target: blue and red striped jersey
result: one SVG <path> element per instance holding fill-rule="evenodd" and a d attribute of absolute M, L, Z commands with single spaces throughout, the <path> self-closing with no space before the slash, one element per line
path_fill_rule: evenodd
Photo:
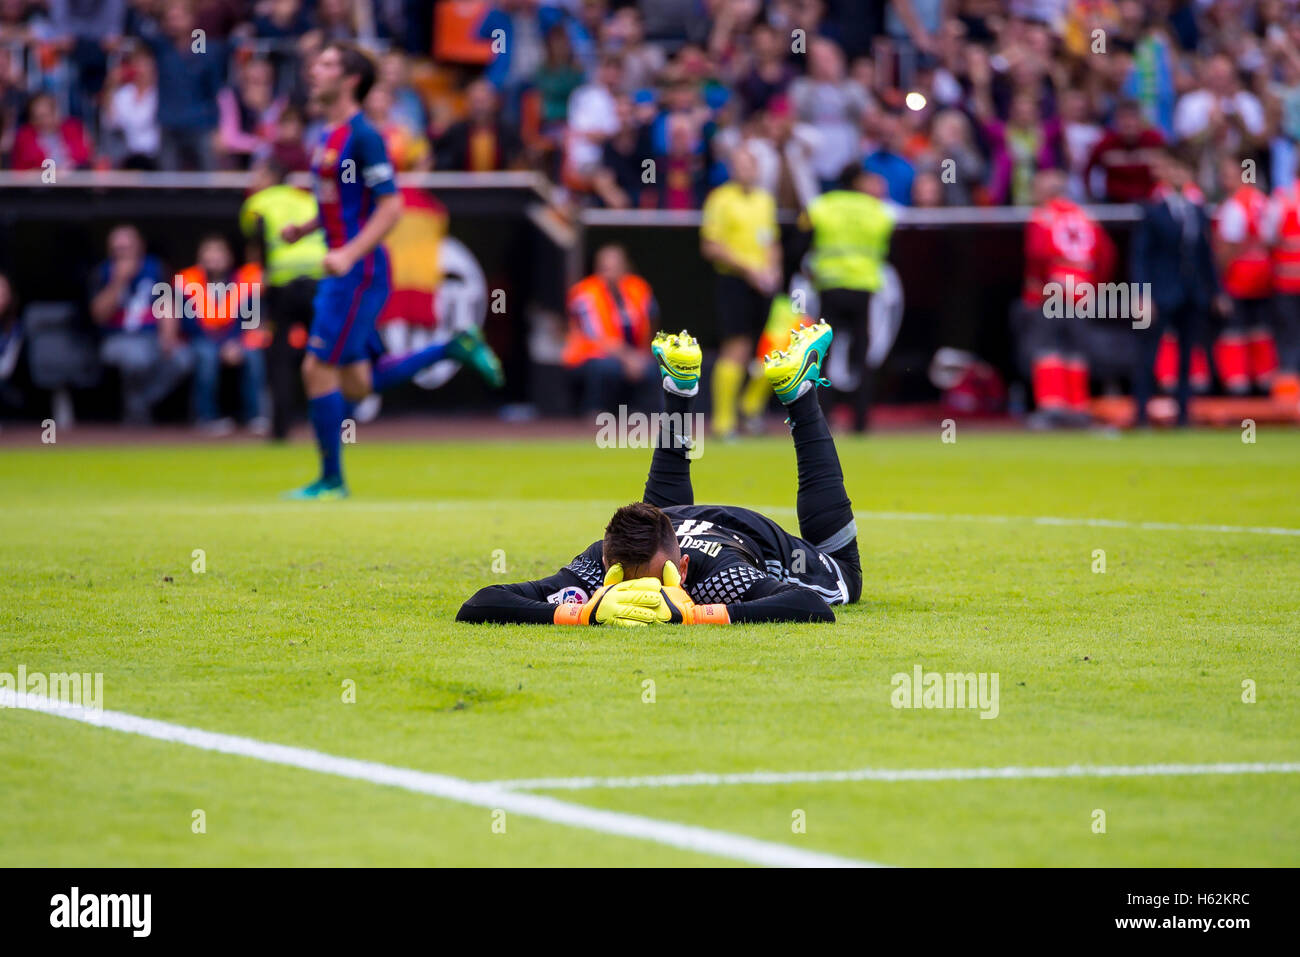
<path fill-rule="evenodd" d="M 313 158 L 312 169 L 321 221 L 329 248 L 338 248 L 356 236 L 373 212 L 378 197 L 396 192 L 394 172 L 381 136 L 359 111 L 342 124 L 323 132 Z"/>

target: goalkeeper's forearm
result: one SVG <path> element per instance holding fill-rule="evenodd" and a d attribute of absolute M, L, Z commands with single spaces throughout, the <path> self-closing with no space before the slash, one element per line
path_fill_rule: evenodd
<path fill-rule="evenodd" d="M 507 585 L 493 585 L 482 588 L 461 606 L 456 621 L 468 623 L 529 624 L 557 624 L 557 604 L 524 596 Z M 791 622 L 804 623 L 812 622 L 833 623 L 836 618 L 829 605 L 815 593 L 801 588 L 787 588 L 777 592 L 750 600 L 726 603 L 726 621 L 733 623 Z"/>
<path fill-rule="evenodd" d="M 746 601 L 731 602 L 725 606 L 731 623 L 791 622 L 806 623 L 834 623 L 835 616 L 829 605 L 818 595 L 811 591 L 801 588 L 789 588 L 772 594 Z"/>
<path fill-rule="evenodd" d="M 462 605 L 456 617 L 456 621 L 469 623 L 532 624 L 553 624 L 556 605 L 546 601 L 530 598 L 515 591 L 506 585 L 492 585 L 481 589 Z"/>

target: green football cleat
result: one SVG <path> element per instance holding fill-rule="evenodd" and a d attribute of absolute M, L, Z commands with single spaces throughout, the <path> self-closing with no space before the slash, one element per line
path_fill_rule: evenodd
<path fill-rule="evenodd" d="M 697 340 L 685 330 L 677 334 L 657 333 L 651 344 L 651 349 L 660 367 L 665 389 L 684 396 L 693 396 L 697 393 L 702 359 L 701 350 Z"/>
<path fill-rule="evenodd" d="M 764 373 L 778 399 L 785 404 L 792 402 L 810 388 L 830 385 L 829 381 L 821 376 L 821 368 L 834 333 L 830 325 L 822 320 L 810 326 L 801 326 L 792 330 L 790 342 L 786 350 L 769 354 L 764 360 Z"/>
<path fill-rule="evenodd" d="M 474 369 L 491 388 L 501 388 L 504 384 L 505 378 L 502 366 L 498 357 L 484 339 L 481 330 L 475 326 L 458 332 L 448 343 L 446 355 Z"/>
<path fill-rule="evenodd" d="M 319 479 L 299 489 L 284 493 L 283 497 L 290 500 L 310 501 L 340 500 L 349 497 L 349 492 L 345 483 L 340 479 L 327 480 Z"/>

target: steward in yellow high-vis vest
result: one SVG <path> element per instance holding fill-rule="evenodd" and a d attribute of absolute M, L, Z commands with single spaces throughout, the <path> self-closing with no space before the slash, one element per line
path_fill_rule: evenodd
<path fill-rule="evenodd" d="M 268 355 L 268 377 L 272 398 L 272 435 L 279 440 L 287 436 L 300 389 L 298 368 L 312 318 L 313 301 L 326 249 L 323 232 L 316 230 L 289 244 L 280 237 L 285 226 L 313 220 L 318 214 L 316 198 L 308 191 L 284 183 L 288 171 L 274 159 L 266 159 L 253 168 L 253 191 L 240 210 L 240 226 L 244 236 L 258 247 L 263 267 L 262 310 L 261 322 L 271 333 Z"/>
<path fill-rule="evenodd" d="M 853 430 L 861 432 L 866 429 L 871 397 L 870 370 L 867 361 L 871 297 L 883 283 L 882 264 L 887 256 L 896 218 L 890 206 L 883 201 L 883 181 L 853 165 L 844 170 L 839 188 L 815 198 L 801 215 L 798 227 L 810 236 L 811 248 L 804 262 L 819 294 L 821 317 L 835 329 L 836 349 L 848 349 L 848 366 L 857 383 L 852 392 Z"/>

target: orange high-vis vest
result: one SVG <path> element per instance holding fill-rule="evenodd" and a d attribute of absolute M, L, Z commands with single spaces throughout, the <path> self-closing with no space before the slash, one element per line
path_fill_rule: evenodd
<path fill-rule="evenodd" d="M 613 289 L 603 278 L 592 275 L 573 285 L 568 295 L 569 330 L 563 356 L 565 366 L 577 366 L 591 359 L 605 357 L 624 344 L 643 351 L 649 346 L 655 309 L 654 297 L 648 283 L 637 275 L 624 275 Z"/>
<path fill-rule="evenodd" d="M 1253 299 L 1267 297 L 1272 291 L 1272 267 L 1266 238 L 1263 231 L 1264 218 L 1267 212 L 1268 200 L 1264 193 L 1255 186 L 1243 185 L 1223 204 L 1233 203 L 1240 207 L 1246 218 L 1246 235 L 1237 252 L 1224 266 L 1222 286 L 1229 296 L 1239 299 Z"/>
<path fill-rule="evenodd" d="M 1274 197 L 1277 233 L 1272 251 L 1272 275 L 1274 288 L 1279 293 L 1291 295 L 1300 294 L 1300 183 L 1294 183 L 1289 187 L 1275 190 Z"/>
<path fill-rule="evenodd" d="M 187 310 L 192 309 L 202 328 L 212 332 L 221 332 L 233 324 L 244 324 L 240 304 L 246 299 L 257 297 L 256 303 L 260 304 L 261 266 L 255 262 L 237 268 L 223 288 L 208 288 L 207 274 L 200 265 L 192 265 L 180 273 L 181 288 Z M 259 325 L 246 330 L 241 338 L 247 348 L 264 348 L 266 337 Z M 190 292 L 195 285 L 205 291 L 202 295 L 194 295 Z"/>

